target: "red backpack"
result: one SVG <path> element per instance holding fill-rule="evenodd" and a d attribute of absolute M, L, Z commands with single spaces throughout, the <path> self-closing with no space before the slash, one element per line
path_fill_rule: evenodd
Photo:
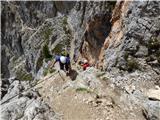
<path fill-rule="evenodd" d="M 86 70 L 87 67 L 89 67 L 89 65 L 90 64 L 86 63 L 81 66 L 83 66 L 83 70 Z"/>

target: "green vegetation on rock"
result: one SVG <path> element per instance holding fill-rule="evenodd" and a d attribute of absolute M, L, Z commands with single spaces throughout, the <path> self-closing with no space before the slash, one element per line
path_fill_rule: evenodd
<path fill-rule="evenodd" d="M 50 37 L 50 36 L 52 33 L 53 29 L 52 29 L 48 27 L 49 28 L 44 29 L 43 34 L 45 41 L 48 41 Z"/>
<path fill-rule="evenodd" d="M 153 38 L 149 40 L 147 45 L 149 54 L 149 56 L 147 56 L 146 61 L 148 62 L 156 60 L 157 60 L 159 64 L 160 62 L 160 39 L 156 38 Z"/>
<path fill-rule="evenodd" d="M 80 87 L 81 88 L 77 88 L 76 91 L 77 92 L 81 92 L 79 91 L 84 92 L 90 93 L 91 91 L 90 90 L 86 88 Z"/>
<path fill-rule="evenodd" d="M 139 69 L 139 65 L 137 61 L 133 58 L 131 58 L 127 60 L 127 69 L 130 73 L 131 72 L 135 70 Z"/>
<path fill-rule="evenodd" d="M 70 27 L 69 29 L 69 25 L 67 21 L 67 17 L 65 15 L 63 18 L 62 16 L 60 20 L 59 21 L 60 26 L 59 24 L 61 31 L 61 35 L 60 35 L 58 43 L 54 46 L 55 47 L 51 49 L 52 53 L 57 54 L 61 54 L 61 53 L 64 49 L 68 51 L 69 51 L 71 46 L 70 47 L 72 37 Z"/>
<path fill-rule="evenodd" d="M 150 51 L 149 50 L 150 54 L 152 52 L 153 53 L 160 49 L 160 40 L 156 38 L 153 38 L 149 40 L 148 43 L 148 47 Z"/>
<path fill-rule="evenodd" d="M 18 78 L 20 80 L 25 81 L 29 81 L 33 80 L 33 77 L 31 73 L 28 73 L 21 69 L 19 70 L 17 70 L 16 73 L 16 78 Z"/>
<path fill-rule="evenodd" d="M 127 50 L 124 54 L 124 56 L 123 56 L 126 62 L 126 68 L 123 68 L 126 70 L 130 72 L 134 71 L 135 70 L 139 70 L 140 69 L 139 64 L 133 56 L 129 55 L 128 51 Z"/>
<path fill-rule="evenodd" d="M 46 43 L 43 47 L 43 54 L 45 58 L 52 58 L 52 55 L 51 55 L 47 44 Z"/>
<path fill-rule="evenodd" d="M 28 81 L 33 80 L 33 78 L 32 74 L 29 73 L 27 74 L 21 77 L 23 78 L 20 79 L 25 80 L 30 80 Z"/>
<path fill-rule="evenodd" d="M 45 77 L 48 73 L 48 69 L 44 69 L 43 74 Z"/>
<path fill-rule="evenodd" d="M 129 55 L 130 54 L 126 51 L 124 54 L 124 59 L 127 60 Z"/>
<path fill-rule="evenodd" d="M 61 43 L 59 43 L 59 44 L 55 46 L 55 48 L 51 51 L 56 54 L 60 54 L 65 46 Z"/>
<path fill-rule="evenodd" d="M 67 17 L 63 17 L 62 25 L 63 23 L 63 25 L 67 25 L 68 24 L 67 19 Z"/>
<path fill-rule="evenodd" d="M 49 68 L 45 68 L 43 72 L 44 77 L 45 76 L 50 73 L 54 73 L 56 70 L 57 69 Z"/>
<path fill-rule="evenodd" d="M 102 77 L 102 80 L 106 81 L 110 79 L 107 77 Z"/>

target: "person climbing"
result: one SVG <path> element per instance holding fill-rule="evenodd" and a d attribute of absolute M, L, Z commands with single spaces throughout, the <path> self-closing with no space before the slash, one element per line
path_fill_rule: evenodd
<path fill-rule="evenodd" d="M 65 71 L 67 75 L 68 73 L 69 75 L 69 72 L 71 68 L 70 61 L 70 57 L 68 53 L 65 55 L 63 53 L 60 55 L 56 55 L 55 60 L 53 64 L 54 65 L 51 65 L 52 68 L 55 64 L 55 63 L 59 62 L 60 69 Z"/>
<path fill-rule="evenodd" d="M 87 60 L 85 59 L 82 65 L 84 71 L 85 69 L 86 71 L 87 67 L 89 67 L 90 66 Z"/>

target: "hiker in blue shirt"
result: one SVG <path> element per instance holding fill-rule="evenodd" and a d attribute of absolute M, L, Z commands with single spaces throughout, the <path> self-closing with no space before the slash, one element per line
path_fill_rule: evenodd
<path fill-rule="evenodd" d="M 60 69 L 66 71 L 64 72 L 69 73 L 70 68 L 71 70 L 70 59 L 69 54 L 65 55 L 67 56 L 63 55 L 56 55 L 55 59 L 55 63 L 54 61 L 53 66 L 54 66 L 56 62 L 59 62 Z"/>

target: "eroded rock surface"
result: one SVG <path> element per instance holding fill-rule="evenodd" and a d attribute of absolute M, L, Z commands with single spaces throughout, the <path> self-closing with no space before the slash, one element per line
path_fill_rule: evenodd
<path fill-rule="evenodd" d="M 120 1 L 116 3 L 116 6 L 113 12 L 112 19 L 112 24 L 113 24 L 109 37 L 106 38 L 104 45 L 105 52 L 104 53 L 104 61 L 103 61 L 106 66 L 108 70 L 115 66 L 121 69 L 131 71 L 138 68 L 139 65 L 141 69 L 145 69 L 147 65 L 150 66 L 150 65 L 155 69 L 159 71 L 159 65 L 158 61 L 159 57 L 158 52 L 159 54 L 159 29 L 160 31 L 159 24 L 160 24 L 159 19 L 160 3 L 155 1 L 124 1 Z M 131 63 L 135 63 L 134 65 Z"/>
<path fill-rule="evenodd" d="M 52 110 L 50 108 L 43 100 L 38 92 L 34 88 L 30 88 L 33 87 L 28 83 L 30 82 L 24 82 L 16 80 L 14 80 L 14 82 L 9 86 L 7 94 L 5 94 L 1 100 L 1 119 L 4 120 L 9 120 L 7 119 L 15 120 L 19 119 L 22 120 L 26 119 L 31 120 L 45 120 L 43 119 L 52 120 L 57 120 L 58 118 L 57 116 L 56 118 L 55 112 Z"/>
<path fill-rule="evenodd" d="M 1 115 L 3 120 L 14 119 L 45 120 L 60 119 L 90 119 L 103 120 L 105 119 L 114 120 L 118 119 L 123 120 L 159 120 L 160 114 L 159 88 L 160 84 L 160 21 L 159 22 L 160 5 L 160 1 L 103 1 L 99 2 L 89 1 L 91 2 L 83 1 L 72 2 L 62 1 L 39 1 L 41 2 L 23 1 L 16 2 L 8 1 L 3 1 L 1 7 L 1 11 L 2 49 L 1 53 L 2 55 L 1 68 L 2 72 L 1 91 Z M 62 71 L 58 72 L 54 69 L 48 69 L 51 61 L 55 54 L 60 54 L 65 48 L 70 54 L 72 63 L 85 58 L 89 61 L 91 65 L 103 70 L 101 71 L 91 67 L 84 71 L 73 67 L 72 73 L 68 76 Z M 33 86 L 33 79 L 38 79 L 40 83 L 38 87 Z"/>

